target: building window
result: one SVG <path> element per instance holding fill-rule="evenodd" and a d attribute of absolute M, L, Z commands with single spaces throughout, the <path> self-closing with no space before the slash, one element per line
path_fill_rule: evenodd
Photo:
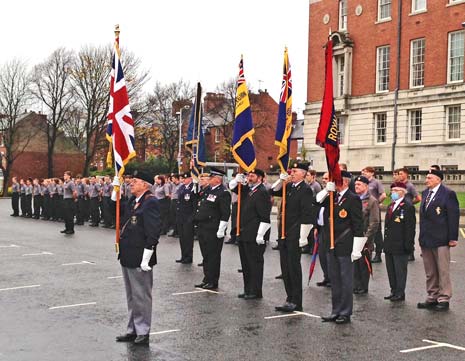
<path fill-rule="evenodd" d="M 448 82 L 459 82 L 464 80 L 464 53 L 465 31 L 459 31 L 455 32 L 449 33 L 448 56 Z"/>
<path fill-rule="evenodd" d="M 405 166 L 409 172 L 410 177 L 409 175 L 410 180 L 414 181 L 415 180 L 420 180 L 420 175 L 418 174 L 419 170 L 419 166 Z"/>
<path fill-rule="evenodd" d="M 441 168 L 442 170 L 445 174 L 445 179 L 448 180 L 452 180 L 456 181 L 461 180 L 461 175 L 459 174 L 457 174 L 458 169 L 458 165 L 441 165 Z"/>
<path fill-rule="evenodd" d="M 219 153 L 220 152 L 216 151 L 214 153 L 214 162 L 218 162 L 219 160 Z"/>
<path fill-rule="evenodd" d="M 412 13 L 423 11 L 425 11 L 427 8 L 426 0 L 412 0 Z"/>
<path fill-rule="evenodd" d="M 219 128 L 215 128 L 215 143 L 219 143 L 220 141 L 220 130 Z"/>
<path fill-rule="evenodd" d="M 461 135 L 460 133 L 461 129 L 460 130 L 461 120 L 461 107 L 459 106 L 448 106 L 447 109 L 446 114 L 447 118 L 448 138 L 449 140 L 453 140 L 460 139 Z"/>
<path fill-rule="evenodd" d="M 410 141 L 413 142 L 417 142 L 421 141 L 422 137 L 422 112 L 421 108 L 416 110 L 411 110 L 409 114 L 410 126 Z"/>
<path fill-rule="evenodd" d="M 344 88 L 344 84 L 345 80 L 344 76 L 345 72 L 345 58 L 344 54 L 335 57 L 336 63 L 336 96 L 339 97 L 345 95 Z"/>
<path fill-rule="evenodd" d="M 347 29 L 347 0 L 340 0 L 339 3 L 339 30 L 342 31 L 346 31 Z"/>
<path fill-rule="evenodd" d="M 383 92 L 389 90 L 389 78 L 390 56 L 390 46 L 377 47 L 377 60 L 376 83 L 376 88 L 377 92 Z"/>
<path fill-rule="evenodd" d="M 421 39 L 411 40 L 411 47 L 410 62 L 411 66 L 410 71 L 410 88 L 418 87 L 422 87 L 424 84 L 424 74 L 425 52 L 425 38 Z"/>
<path fill-rule="evenodd" d="M 386 20 L 390 20 L 391 18 L 391 0 L 378 0 L 378 21 Z"/>
<path fill-rule="evenodd" d="M 338 128 L 338 141 L 340 145 L 344 144 L 345 135 L 346 117 L 344 116 L 337 116 Z"/>
<path fill-rule="evenodd" d="M 378 144 L 386 143 L 387 139 L 387 115 L 386 111 L 381 113 L 376 113 L 375 116 L 375 132 L 376 130 L 375 138 L 375 142 Z"/>

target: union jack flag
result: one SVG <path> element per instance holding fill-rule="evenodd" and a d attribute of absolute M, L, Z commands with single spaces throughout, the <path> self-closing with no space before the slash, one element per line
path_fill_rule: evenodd
<path fill-rule="evenodd" d="M 114 159 L 115 176 L 120 177 L 123 175 L 125 166 L 131 158 L 135 157 L 136 153 L 134 147 L 135 142 L 134 135 L 134 122 L 131 115 L 128 95 L 124 77 L 122 65 L 120 60 L 119 37 L 119 30 L 117 27 L 114 49 L 114 53 L 112 59 L 112 67 L 110 79 L 110 93 L 107 130 L 106 131 L 106 137 L 112 146 Z"/>

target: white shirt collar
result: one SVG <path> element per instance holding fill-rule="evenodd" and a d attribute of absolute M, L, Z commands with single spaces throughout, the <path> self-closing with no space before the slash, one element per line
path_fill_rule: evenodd
<path fill-rule="evenodd" d="M 214 190 L 220 186 L 220 185 L 220 184 L 213 187 L 211 187 L 211 190 Z"/>
<path fill-rule="evenodd" d="M 301 182 L 293 183 L 292 185 L 293 187 L 297 187 L 299 184 L 303 182 L 303 180 L 299 181 Z"/>
<path fill-rule="evenodd" d="M 136 198 L 136 202 L 137 204 L 145 193 Z"/>
<path fill-rule="evenodd" d="M 433 191 L 433 194 L 436 194 L 438 190 L 442 183 L 439 183 L 437 186 L 432 189 L 428 190 L 431 191 Z"/>
<path fill-rule="evenodd" d="M 342 199 L 343 196 L 349 188 L 347 188 L 345 189 L 340 192 L 339 193 L 339 200 Z"/>
<path fill-rule="evenodd" d="M 404 199 L 404 197 L 401 198 L 395 201 L 394 208 L 393 206 L 393 211 L 395 210 Z"/>

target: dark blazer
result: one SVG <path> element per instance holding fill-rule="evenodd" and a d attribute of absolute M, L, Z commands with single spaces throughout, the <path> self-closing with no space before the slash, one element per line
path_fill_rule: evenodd
<path fill-rule="evenodd" d="M 200 198 L 198 203 L 198 207 L 193 220 L 203 227 L 214 229 L 218 228 L 220 221 L 228 221 L 230 216 L 231 208 L 231 195 L 227 189 L 221 184 L 214 189 L 208 187 Z"/>
<path fill-rule="evenodd" d="M 300 228 L 301 224 L 311 224 L 316 225 L 318 207 L 313 206 L 314 196 L 311 188 L 304 180 L 295 187 L 293 187 L 291 182 L 286 185 L 286 197 L 285 222 L 286 239 L 300 239 Z M 278 191 L 270 191 L 272 195 L 278 196 L 282 196 L 282 190 Z"/>
<path fill-rule="evenodd" d="M 414 243 L 416 222 L 415 209 L 408 201 L 403 199 L 390 217 L 386 211 L 384 234 L 384 252 L 395 255 L 410 254 L 414 249 Z"/>
<path fill-rule="evenodd" d="M 458 200 L 455 192 L 441 184 L 426 210 L 425 209 L 425 202 L 430 189 L 426 189 L 422 194 L 422 200 L 420 206 L 420 231 L 419 242 L 421 247 L 428 248 L 435 248 L 448 245 L 449 241 L 458 240 L 458 233 L 460 213 Z"/>
<path fill-rule="evenodd" d="M 252 191 L 247 185 L 242 186 L 241 193 L 240 225 L 240 240 L 246 242 L 255 242 L 259 226 L 261 222 L 270 223 L 271 203 L 270 196 L 264 185 L 262 183 Z M 237 193 L 237 186 L 233 191 Z"/>
<path fill-rule="evenodd" d="M 130 268 L 138 268 L 141 264 L 144 248 L 155 250 L 149 262 L 149 266 L 153 266 L 157 263 L 156 252 L 156 246 L 158 243 L 160 233 L 161 223 L 158 201 L 148 190 L 141 198 L 137 204 L 136 199 L 133 195 L 129 200 L 122 218 L 122 226 L 119 245 L 120 251 L 118 257 L 122 266 Z"/>
<path fill-rule="evenodd" d="M 179 223 L 190 222 L 193 220 L 194 213 L 196 209 L 199 196 L 199 194 L 194 191 L 194 184 L 190 183 L 188 186 L 182 185 L 178 192 L 177 211 L 177 215 Z"/>
<path fill-rule="evenodd" d="M 362 205 L 359 197 L 348 189 L 337 204 L 337 197 L 334 193 L 334 227 L 335 249 L 335 255 L 338 257 L 351 255 L 353 246 L 353 237 L 364 237 L 364 222 L 362 212 Z M 326 249 L 330 250 L 330 242 L 329 238 L 330 232 L 329 228 L 330 224 L 329 218 L 330 216 L 330 196 L 328 196 L 323 203 L 325 209 L 324 213 L 325 231 L 328 236 L 328 240 L 325 244 Z"/>

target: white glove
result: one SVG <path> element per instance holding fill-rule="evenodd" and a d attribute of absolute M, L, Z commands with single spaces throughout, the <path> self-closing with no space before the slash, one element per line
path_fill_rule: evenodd
<path fill-rule="evenodd" d="M 326 186 L 326 190 L 329 191 L 327 192 L 332 191 L 332 192 L 336 191 L 336 187 L 334 182 L 327 182 Z"/>
<path fill-rule="evenodd" d="M 290 176 L 286 173 L 280 173 L 279 178 L 282 181 L 287 181 L 289 177 Z"/>
<path fill-rule="evenodd" d="M 316 201 L 319 203 L 323 203 L 324 199 L 325 200 L 329 193 L 326 188 L 317 193 L 316 197 Z"/>
<path fill-rule="evenodd" d="M 226 229 L 228 224 L 228 222 L 224 221 L 220 221 L 219 227 L 217 233 L 217 238 L 224 238 Z"/>
<path fill-rule="evenodd" d="M 192 181 L 194 184 L 198 184 L 199 182 L 197 178 L 193 177 L 192 176 Z"/>
<path fill-rule="evenodd" d="M 113 189 L 111 196 L 111 200 L 115 202 L 117 201 L 117 192 L 114 190 Z M 121 194 L 121 189 L 120 191 L 120 196 Z"/>
<path fill-rule="evenodd" d="M 313 225 L 311 224 L 301 224 L 300 230 L 299 247 L 303 247 L 308 244 L 308 238 L 310 231 L 313 227 Z"/>
<path fill-rule="evenodd" d="M 245 175 L 241 173 L 238 173 L 229 183 L 229 187 L 231 190 L 236 188 L 238 184 L 242 184 L 243 185 L 247 184 L 247 180 Z"/>
<path fill-rule="evenodd" d="M 281 179 L 279 179 L 273 183 L 271 187 L 272 190 L 275 191 L 279 191 L 282 187 L 282 183 Z"/>
<path fill-rule="evenodd" d="M 143 271 L 149 271 L 152 269 L 149 265 L 149 262 L 154 251 L 144 248 L 143 256 L 142 259 L 140 267 L 142 270 Z"/>
<path fill-rule="evenodd" d="M 271 228 L 271 224 L 269 223 L 267 223 L 261 222 L 259 226 L 256 239 L 256 243 L 259 245 L 261 245 L 265 244 L 264 236 L 268 230 L 269 229 Z"/>
<path fill-rule="evenodd" d="M 116 175 L 113 179 L 112 185 L 115 187 L 120 186 L 120 184 L 119 177 L 116 177 Z"/>
<path fill-rule="evenodd" d="M 354 237 L 353 248 L 351 256 L 352 262 L 353 262 L 361 258 L 362 257 L 361 252 L 363 249 L 367 241 L 367 237 Z"/>

